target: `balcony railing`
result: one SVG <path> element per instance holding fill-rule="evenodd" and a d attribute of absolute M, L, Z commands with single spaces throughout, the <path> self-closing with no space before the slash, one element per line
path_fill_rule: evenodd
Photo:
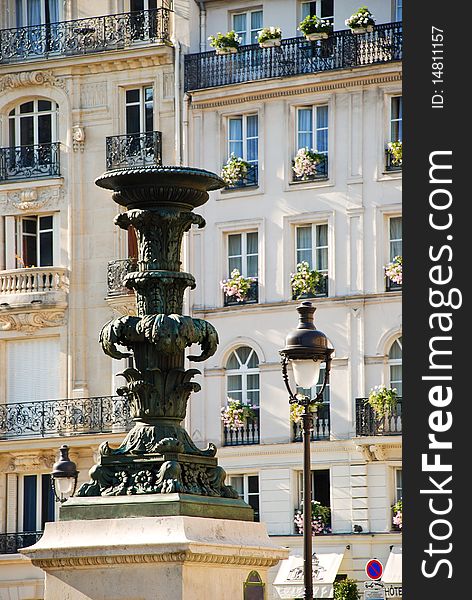
<path fill-rule="evenodd" d="M 0 533 L 0 554 L 16 554 L 20 548 L 28 547 L 34 544 L 42 537 L 43 533 L 41 530 L 36 532 L 29 532 L 7 533 Z"/>
<path fill-rule="evenodd" d="M 107 290 L 108 296 L 118 296 L 128 294 L 132 294 L 134 291 L 124 286 L 124 278 L 127 274 L 137 270 L 137 259 L 133 258 L 127 258 L 129 259 L 116 260 L 108 262 L 107 273 Z"/>
<path fill-rule="evenodd" d="M 402 290 L 402 284 L 398 283 L 395 282 L 388 277 L 385 277 L 385 290 L 388 292 L 393 291 L 397 291 Z"/>
<path fill-rule="evenodd" d="M 246 176 L 242 178 L 233 184 L 229 185 L 225 187 L 226 190 L 230 190 L 247 187 L 251 187 L 258 186 L 258 163 L 251 163 L 248 168 Z"/>
<path fill-rule="evenodd" d="M 170 39 L 170 2 L 163 2 L 168 6 L 160 8 L 119 14 L 99 16 L 39 25 L 0 30 L 0 63 L 10 63 L 39 58 L 43 59 L 94 53 L 128 48 L 138 43 L 168 43 Z"/>
<path fill-rule="evenodd" d="M 314 421 L 314 427 L 309 440 L 314 441 L 330 439 L 330 409 L 329 404 L 323 404 L 318 409 Z M 292 422 L 292 442 L 300 442 L 303 440 L 302 431 L 302 422 Z"/>
<path fill-rule="evenodd" d="M 0 295 L 6 295 L 62 291 L 67 292 L 69 287 L 68 273 L 66 268 L 50 267 L 33 267 L 29 268 L 23 268 L 4 271 L 0 271 Z"/>
<path fill-rule="evenodd" d="M 185 91 L 195 90 L 273 78 L 278 78 L 386 63 L 402 60 L 402 22 L 384 24 L 375 26 L 373 32 L 354 36 L 349 29 L 335 32 L 326 40 L 311 42 L 302 37 L 283 39 L 280 47 L 260 48 L 258 44 L 240 46 L 236 54 L 218 55 L 213 51 L 186 55 L 185 60 Z"/>
<path fill-rule="evenodd" d="M 162 147 L 161 132 L 157 131 L 140 133 L 106 137 L 106 166 L 107 170 L 131 168 L 162 164 Z"/>
<path fill-rule="evenodd" d="M 328 157 L 329 156 L 325 155 L 322 161 L 320 161 L 317 165 L 315 174 L 305 177 L 296 176 L 293 172 L 293 182 L 305 182 L 310 181 L 323 180 L 328 178 Z"/>
<path fill-rule="evenodd" d="M 129 429 L 131 425 L 130 406 L 127 398 L 116 396 L 105 396 L 101 397 L 79 398 L 0 404 L 0 439 L 5 439 L 23 437 L 42 437 L 112 432 L 118 430 Z"/>
<path fill-rule="evenodd" d="M 244 427 L 233 430 L 228 426 L 223 426 L 223 445 L 226 446 L 252 445 L 260 443 L 259 416 L 259 409 L 253 409 L 255 413 L 254 419 L 246 419 Z"/>
<path fill-rule="evenodd" d="M 310 298 L 319 297 L 324 297 L 328 296 L 328 275 L 324 274 L 315 289 L 314 293 L 308 294 L 303 294 L 300 296 L 295 295 L 297 294 L 292 294 L 292 300 L 302 300 Z"/>
<path fill-rule="evenodd" d="M 0 182 L 12 180 L 33 179 L 44 177 L 52 177 L 60 175 L 60 143 L 57 142 L 42 144 L 0 148 Z"/>
<path fill-rule="evenodd" d="M 384 416 L 378 416 L 373 409 L 368 403 L 366 398 L 356 398 L 356 436 L 399 435 L 402 433 L 402 398 L 399 396 L 395 409 L 389 412 Z"/>
<path fill-rule="evenodd" d="M 251 283 L 247 296 L 244 300 L 240 300 L 235 296 L 230 296 L 224 293 L 224 306 L 235 306 L 258 303 L 258 280 L 254 278 Z"/>
<path fill-rule="evenodd" d="M 385 166 L 387 172 L 396 171 L 401 171 L 402 169 L 402 164 L 397 164 L 394 162 L 394 158 L 391 152 L 387 149 L 385 151 L 386 168 Z"/>

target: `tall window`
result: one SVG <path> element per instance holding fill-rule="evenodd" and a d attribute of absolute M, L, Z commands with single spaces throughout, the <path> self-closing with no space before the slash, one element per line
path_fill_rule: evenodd
<path fill-rule="evenodd" d="M 28 532 L 42 531 L 46 522 L 54 521 L 55 515 L 55 502 L 51 484 L 51 479 L 49 474 L 41 475 L 24 475 L 20 480 L 19 517 L 19 521 L 18 525 L 19 531 Z"/>
<path fill-rule="evenodd" d="M 16 0 L 16 19 L 17 27 L 34 26 L 44 24 L 56 23 L 60 21 L 60 4 L 59 0 Z"/>
<path fill-rule="evenodd" d="M 258 277 L 258 232 L 246 232 L 242 233 L 228 235 L 228 275 L 236 268 L 244 277 Z"/>
<path fill-rule="evenodd" d="M 263 10 L 256 10 L 242 13 L 233 14 L 232 19 L 233 29 L 241 38 L 241 44 L 244 45 L 257 43 L 258 39 L 258 33 L 263 27 Z"/>
<path fill-rule="evenodd" d="M 402 499 L 402 470 L 403 469 L 399 468 L 395 470 L 395 502 L 396 502 L 401 499 Z"/>
<path fill-rule="evenodd" d="M 402 217 L 393 217 L 389 219 L 389 258 L 391 262 L 396 256 L 402 256 Z"/>
<path fill-rule="evenodd" d="M 308 147 L 320 153 L 328 154 L 328 106 L 324 105 L 322 106 L 317 106 L 298 108 L 297 113 L 297 149 Z"/>
<path fill-rule="evenodd" d="M 227 397 L 244 403 L 248 403 L 255 407 L 259 406 L 260 395 L 259 382 L 259 364 L 257 355 L 255 351 L 249 347 L 245 346 L 241 346 L 232 352 L 226 364 L 227 376 Z"/>
<path fill-rule="evenodd" d="M 228 155 L 234 154 L 236 157 L 241 158 L 252 164 L 257 164 L 258 158 L 258 115 L 245 115 L 228 118 Z"/>
<path fill-rule="evenodd" d="M 318 225 L 301 226 L 296 228 L 296 263 L 307 261 L 310 267 L 326 275 L 328 271 L 328 224 L 320 224 Z"/>
<path fill-rule="evenodd" d="M 249 475 L 231 475 L 229 478 L 230 485 L 235 488 L 239 495 L 239 497 L 252 507 L 254 511 L 254 520 L 258 522 L 260 518 L 259 481 L 259 475 Z"/>
<path fill-rule="evenodd" d="M 394 0 L 394 21 L 401 21 L 402 19 L 402 0 Z"/>
<path fill-rule="evenodd" d="M 396 96 L 391 98 L 391 106 L 390 129 L 390 141 L 402 141 L 402 96 Z"/>
<path fill-rule="evenodd" d="M 328 507 L 331 505 L 330 498 L 330 473 L 329 469 L 319 469 L 311 471 L 311 485 L 312 499 L 317 501 L 321 504 Z M 302 506 L 303 502 L 303 474 L 301 471 L 298 475 L 298 492 L 299 506 Z"/>
<path fill-rule="evenodd" d="M 126 90 L 126 96 L 125 100 L 126 106 L 126 134 L 135 134 L 153 131 L 153 107 L 154 103 L 153 96 L 153 88 L 150 86 L 139 88 Z"/>
<path fill-rule="evenodd" d="M 390 383 L 390 387 L 397 389 L 398 396 L 402 397 L 402 337 L 400 337 L 394 341 L 389 351 L 388 359 Z"/>
<path fill-rule="evenodd" d="M 332 22 L 334 21 L 334 0 L 317 0 L 315 1 L 305 1 L 301 2 L 300 7 L 300 16 L 302 21 L 306 16 L 317 16 Z"/>
<path fill-rule="evenodd" d="M 17 268 L 38 266 L 40 267 L 53 265 L 54 256 L 53 249 L 53 215 L 48 215 L 44 216 L 31 216 L 18 218 L 16 222 L 16 254 Z"/>
<path fill-rule="evenodd" d="M 48 144 L 56 140 L 56 124 L 58 108 L 56 104 L 48 100 L 40 99 L 24 102 L 10 111 L 9 116 L 9 143 L 10 147 L 21 146 L 28 146 L 42 144 Z"/>

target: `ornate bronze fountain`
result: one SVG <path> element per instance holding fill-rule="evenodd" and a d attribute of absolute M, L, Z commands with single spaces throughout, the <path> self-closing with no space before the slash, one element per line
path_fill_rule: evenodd
<path fill-rule="evenodd" d="M 127 382 L 117 390 L 118 394 L 127 397 L 130 403 L 134 426 L 118 448 L 112 450 L 106 441 L 100 445 L 98 462 L 90 471 L 91 481 L 82 485 L 73 500 L 76 505 L 81 497 L 155 495 L 177 494 L 179 499 L 191 495 L 201 497 L 192 501 L 207 503 L 204 515 L 252 520 L 252 509 L 239 499 L 237 491 L 225 484 L 225 472 L 217 463 L 215 446 L 211 444 L 205 449 L 198 449 L 182 426 L 190 394 L 200 390 L 200 385 L 191 379 L 201 372 L 196 369 L 185 369 L 185 349 L 194 344 L 201 345 L 201 354 L 186 357 L 191 361 L 200 363 L 215 353 L 218 342 L 217 330 L 207 321 L 182 315 L 184 290 L 196 286 L 193 275 L 181 271 L 180 253 L 183 236 L 194 224 L 202 228 L 206 221 L 192 210 L 205 203 L 209 197 L 208 192 L 223 187 L 224 183 L 217 175 L 203 170 L 180 167 L 156 167 L 107 172 L 95 181 L 98 186 L 113 191 L 113 200 L 128 209 L 115 218 L 116 225 L 126 230 L 131 226 L 136 229 L 138 241 L 138 270 L 125 275 L 125 285 L 136 292 L 137 315 L 116 318 L 105 325 L 100 334 L 100 342 L 105 353 L 116 359 L 133 358 L 134 366 L 126 368 L 121 374 Z M 212 515 L 211 506 L 226 504 L 227 508 L 224 515 L 217 508 Z M 68 511 L 66 502 L 62 509 L 67 519 Z M 129 349 L 125 354 L 118 346 Z M 209 496 L 222 502 L 210 501 Z"/>

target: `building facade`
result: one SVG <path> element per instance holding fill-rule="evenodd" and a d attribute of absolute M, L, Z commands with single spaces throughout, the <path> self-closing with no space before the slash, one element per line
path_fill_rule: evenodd
<path fill-rule="evenodd" d="M 383 267 L 401 252 L 401 170 L 386 150 L 388 142 L 401 140 L 401 2 L 374 0 L 369 5 L 377 20 L 373 33 L 353 35 L 343 21 L 359 7 L 353 1 L 221 0 L 113 0 L 100 8 L 88 1 L 2 0 L 0 10 L 0 598 L 42 599 L 42 575 L 15 551 L 40 536 L 44 523 L 57 515 L 48 476 L 60 445 L 66 441 L 84 482 L 100 442 L 117 443 L 130 425 L 126 403 L 115 395 L 121 364 L 106 357 L 97 344 L 98 330 L 115 314 L 132 314 L 135 301 L 122 286 L 122 276 L 136 265 L 136 241 L 112 225 L 117 210 L 108 193 L 93 184 L 104 170 L 125 165 L 186 164 L 219 172 L 232 153 L 248 162 L 247 176 L 213 196 L 200 211 L 208 225 L 186 237 L 184 262 L 198 283 L 187 299 L 188 313 L 211 321 L 219 331 L 220 349 L 206 364 L 200 381 L 203 390 L 190 401 L 187 427 L 197 444 L 215 443 L 227 475 L 279 543 L 299 553 L 303 544 L 293 519 L 300 502 L 302 456 L 299 425 L 290 421 L 288 402 L 281 377 L 278 351 L 297 319 L 290 275 L 303 260 L 320 274 L 314 297 L 316 323 L 335 349 L 330 382 L 316 419 L 312 448 L 314 498 L 331 509 L 330 534 L 315 536 L 315 551 L 335 550 L 343 558 L 337 573 L 363 580 L 365 560 L 374 556 L 386 562 L 391 547 L 401 545 L 401 532 L 393 530 L 391 506 L 401 497 L 401 398 L 388 418 L 376 419 L 365 400 L 372 386 L 383 384 L 401 389 L 401 287 L 385 278 Z M 334 32 L 327 41 L 308 43 L 296 27 L 308 13 L 333 21 Z M 220 56 L 208 47 L 208 36 L 233 29 L 243 38 L 237 55 Z M 294 176 L 292 160 L 303 146 L 322 154 L 315 175 L 305 180 Z M 243 428 L 224 427 L 220 416 L 230 397 L 253 405 Z M 220 283 L 236 268 L 250 281 L 250 291 L 241 303 L 223 294 Z M 261 26 L 282 26 L 282 46 L 262 49 L 253 42 Z"/>

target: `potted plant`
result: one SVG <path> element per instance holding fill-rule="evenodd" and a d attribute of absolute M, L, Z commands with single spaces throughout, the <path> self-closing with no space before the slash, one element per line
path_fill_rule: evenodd
<path fill-rule="evenodd" d="M 228 297 L 235 297 L 237 302 L 244 302 L 248 295 L 251 285 L 254 280 L 253 278 L 246 278 L 241 275 L 238 269 L 234 269 L 231 273 L 230 278 L 224 280 L 219 283 L 224 293 Z"/>
<path fill-rule="evenodd" d="M 402 167 L 402 141 L 388 142 L 388 151 L 391 156 L 391 163 L 393 166 Z"/>
<path fill-rule="evenodd" d="M 392 512 L 393 514 L 392 518 L 392 522 L 394 529 L 401 530 L 402 528 L 402 499 L 399 499 L 392 507 Z"/>
<path fill-rule="evenodd" d="M 224 181 L 227 187 L 235 186 L 236 184 L 247 176 L 248 171 L 250 164 L 242 159 L 236 156 L 232 153 L 227 162 L 223 167 L 221 173 L 221 177 Z"/>
<path fill-rule="evenodd" d="M 304 411 L 304 407 L 296 402 L 290 404 L 290 421 L 293 423 L 297 423 L 301 422 Z M 316 413 L 318 409 L 323 404 L 320 402 L 314 403 L 310 406 L 310 412 Z"/>
<path fill-rule="evenodd" d="M 324 162 L 325 158 L 325 155 L 318 152 L 307 147 L 298 150 L 293 163 L 293 170 L 297 179 L 304 181 L 314 178 L 318 172 L 318 165 Z"/>
<path fill-rule="evenodd" d="M 258 37 L 259 46 L 263 48 L 272 47 L 281 45 L 282 32 L 280 27 L 274 27 L 273 26 L 264 28 L 259 32 Z"/>
<path fill-rule="evenodd" d="M 308 15 L 299 23 L 299 28 L 308 40 L 313 41 L 323 39 L 327 39 L 333 28 L 332 24 L 329 20 L 322 19 L 315 15 L 312 16 Z"/>
<path fill-rule="evenodd" d="M 384 267 L 386 278 L 387 276 L 390 280 L 399 285 L 402 285 L 402 256 L 395 256 L 393 260 Z"/>
<path fill-rule="evenodd" d="M 388 388 L 384 385 L 379 385 L 373 387 L 370 391 L 368 399 L 368 403 L 372 408 L 377 416 L 383 418 L 395 411 L 398 401 L 398 397 L 396 388 Z"/>
<path fill-rule="evenodd" d="M 351 28 L 352 33 L 356 34 L 360 34 L 373 31 L 373 26 L 375 25 L 375 21 L 372 14 L 367 7 L 364 6 L 360 8 L 359 7 L 358 11 L 345 20 L 346 25 Z"/>
<path fill-rule="evenodd" d="M 253 419 L 256 414 L 251 404 L 247 403 L 243 403 L 236 399 L 228 398 L 226 407 L 221 407 L 221 420 L 224 426 L 230 430 L 235 431 L 242 429 L 245 426 L 248 419 Z"/>
<path fill-rule="evenodd" d="M 241 37 L 237 35 L 235 31 L 233 30 L 223 34 L 219 31 L 216 36 L 210 36 L 209 38 L 211 47 L 215 48 L 217 54 L 228 54 L 237 52 L 241 41 Z"/>
<path fill-rule="evenodd" d="M 312 535 L 324 535 L 332 533 L 330 525 L 331 519 L 331 509 L 328 507 L 315 500 L 312 500 Z M 295 512 L 294 522 L 298 532 L 299 533 L 303 534 L 303 507 L 299 507 L 301 508 Z"/>
<path fill-rule="evenodd" d="M 310 269 L 309 262 L 303 261 L 297 264 L 297 269 L 296 273 L 291 273 L 291 279 L 290 281 L 293 295 L 293 299 L 298 299 L 304 296 L 307 297 L 312 297 L 319 291 L 319 285 L 323 278 L 323 274 L 316 270 Z"/>
<path fill-rule="evenodd" d="M 335 581 L 333 585 L 334 591 L 334 600 L 360 600 L 360 595 L 357 584 L 356 580 L 351 579 L 347 579 Z"/>

